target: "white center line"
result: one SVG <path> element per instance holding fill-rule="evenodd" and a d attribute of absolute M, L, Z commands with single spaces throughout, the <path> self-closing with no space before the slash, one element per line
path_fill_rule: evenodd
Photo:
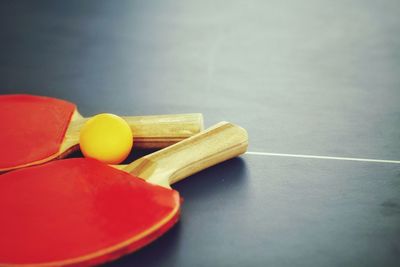
<path fill-rule="evenodd" d="M 386 160 L 376 159 L 358 158 L 340 157 L 324 156 L 312 155 L 292 154 L 277 153 L 257 152 L 250 151 L 248 152 L 244 153 L 250 155 L 269 156 L 290 157 L 303 158 L 324 159 L 332 160 L 353 161 L 370 162 L 383 163 L 387 163 L 400 164 L 400 161 L 396 160 Z"/>

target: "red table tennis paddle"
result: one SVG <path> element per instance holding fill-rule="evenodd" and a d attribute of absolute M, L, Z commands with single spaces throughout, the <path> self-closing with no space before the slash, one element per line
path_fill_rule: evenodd
<path fill-rule="evenodd" d="M 0 95 L 0 123 L 3 127 L 0 131 L 0 172 L 42 163 L 66 155 L 78 147 L 80 129 L 88 119 L 81 116 L 74 104 L 63 100 L 47 97 L 28 95 Z M 202 114 L 178 114 L 176 115 L 123 117 L 128 123 L 133 131 L 135 147 L 140 148 L 162 148 L 182 140 L 202 130 L 203 126 Z"/>
<path fill-rule="evenodd" d="M 170 185 L 192 174 L 223 161 L 239 155 L 246 151 L 248 142 L 247 131 L 230 123 L 223 122 L 205 131 L 178 143 L 137 160 L 119 170 L 92 159 L 75 158 L 55 161 L 38 166 L 12 171 L 0 176 L 0 265 L 60 266 L 73 265 L 85 266 L 103 263 L 120 257 L 136 250 L 151 242 L 171 228 L 179 219 L 181 199 L 178 192 L 170 188 Z"/>

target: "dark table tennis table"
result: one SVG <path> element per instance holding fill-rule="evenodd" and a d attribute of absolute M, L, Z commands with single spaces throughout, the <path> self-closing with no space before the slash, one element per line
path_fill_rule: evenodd
<path fill-rule="evenodd" d="M 0 90 L 1 94 L 26 93 L 62 98 L 76 103 L 81 113 L 87 116 L 103 112 L 134 115 L 202 112 L 207 127 L 225 119 L 248 129 L 250 140 L 249 153 L 194 175 L 174 186 L 185 199 L 180 223 L 158 241 L 139 251 L 121 258 L 107 266 L 389 266 L 400 266 L 400 1 L 327 1 L 217 1 L 0 1 Z"/>

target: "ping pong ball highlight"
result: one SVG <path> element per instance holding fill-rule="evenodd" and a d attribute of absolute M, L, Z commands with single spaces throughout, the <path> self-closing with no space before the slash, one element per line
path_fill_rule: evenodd
<path fill-rule="evenodd" d="M 80 148 L 85 157 L 93 158 L 108 164 L 117 164 L 122 162 L 127 157 L 131 150 L 133 145 L 133 137 L 131 129 L 125 120 L 113 114 L 103 113 L 105 114 L 99 114 L 89 119 L 80 130 Z"/>

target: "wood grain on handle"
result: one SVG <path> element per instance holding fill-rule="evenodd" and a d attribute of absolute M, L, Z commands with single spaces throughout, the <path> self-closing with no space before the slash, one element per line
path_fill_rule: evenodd
<path fill-rule="evenodd" d="M 122 116 L 123 119 L 126 120 L 133 133 L 134 139 L 134 148 L 162 148 L 171 145 L 198 133 L 203 130 L 203 117 L 201 113 L 193 113 L 189 114 L 174 114 L 162 115 L 140 116 Z M 60 154 L 64 153 L 79 144 L 79 140 L 80 130 L 89 118 L 84 118 L 76 111 L 73 115 L 71 122 L 65 134 L 65 138 L 60 148 Z"/>
<path fill-rule="evenodd" d="M 164 115 L 142 116 L 122 117 L 130 126 L 134 135 L 134 147 L 143 148 L 162 148 L 171 145 L 198 133 L 203 130 L 203 116 L 199 113 L 193 113 L 191 114 L 180 114 Z"/>
<path fill-rule="evenodd" d="M 248 136 L 246 130 L 233 124 L 226 122 L 222 122 L 202 132 L 169 147 L 156 152 L 142 158 L 127 166 L 125 170 L 152 183 L 166 187 L 186 177 L 216 164 L 244 153 L 248 145 Z"/>

